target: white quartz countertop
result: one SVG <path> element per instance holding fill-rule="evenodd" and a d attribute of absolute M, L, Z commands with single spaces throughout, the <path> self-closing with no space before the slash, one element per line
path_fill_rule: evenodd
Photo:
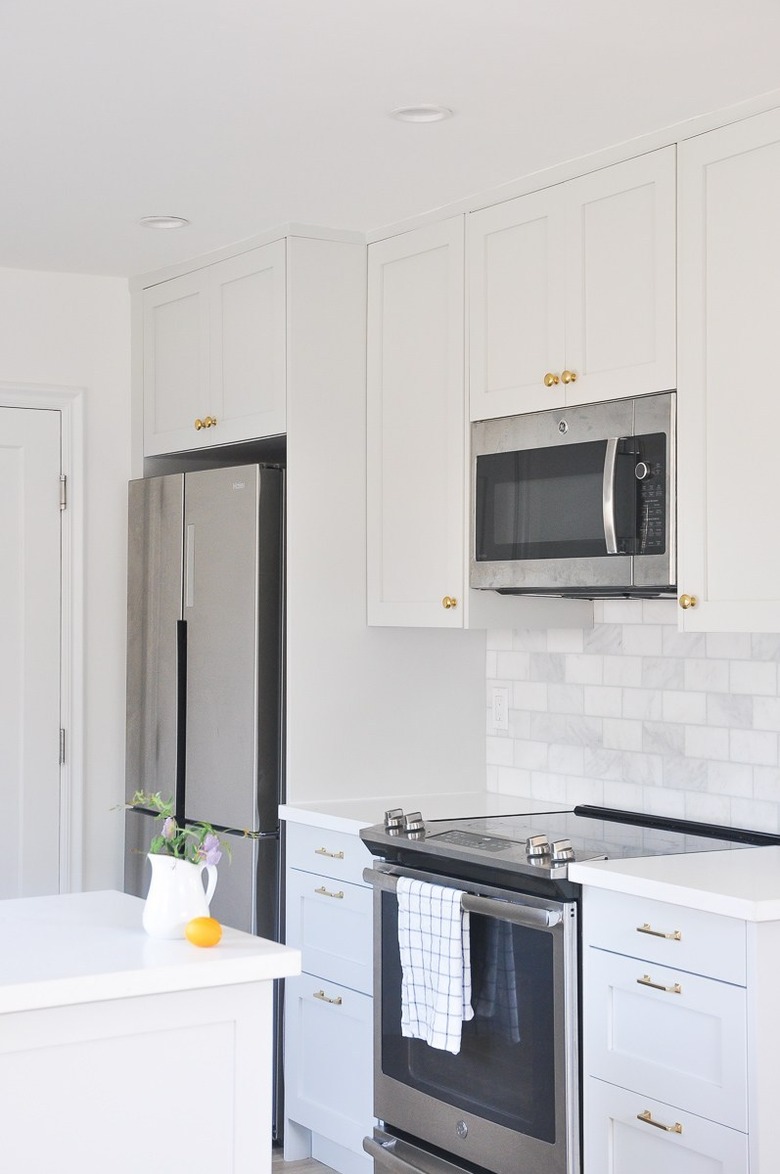
<path fill-rule="evenodd" d="M 143 900 L 113 891 L 15 899 L 0 901 L 0 1013 L 267 980 L 300 973 L 300 951 L 225 926 L 220 944 L 210 948 L 199 948 L 184 939 L 171 941 L 151 939 L 142 928 Z"/>
<path fill-rule="evenodd" d="M 569 865 L 568 877 L 579 884 L 638 896 L 755 922 L 780 920 L 780 845 L 675 855 L 575 863 Z"/>
<path fill-rule="evenodd" d="M 290 803 L 280 806 L 279 815 L 282 820 L 314 826 L 329 830 L 356 833 L 362 828 L 383 822 L 385 810 L 401 807 L 406 813 L 420 811 L 425 821 L 445 819 L 474 818 L 492 815 L 500 816 L 570 810 L 562 805 L 484 792 L 456 792 L 458 793 L 403 795 L 305 803 Z"/>

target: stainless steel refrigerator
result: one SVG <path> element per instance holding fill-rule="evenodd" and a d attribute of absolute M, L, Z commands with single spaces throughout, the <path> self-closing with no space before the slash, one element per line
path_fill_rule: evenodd
<path fill-rule="evenodd" d="M 278 940 L 281 926 L 280 848 L 278 806 L 283 797 L 283 592 L 284 472 L 277 467 L 256 464 L 145 478 L 129 483 L 126 793 L 128 802 L 138 789 L 174 798 L 178 822 L 203 820 L 217 827 L 231 846 L 231 858 L 220 861 L 211 912 L 221 923 Z M 151 870 L 146 855 L 152 835 L 160 826 L 149 813 L 135 810 L 126 812 L 125 891 L 146 897 Z M 252 839 L 242 835 L 244 828 L 256 834 Z"/>
<path fill-rule="evenodd" d="M 228 834 L 232 860 L 222 859 L 211 913 L 225 924 L 276 939 L 280 930 L 278 805 L 282 799 L 283 549 L 283 472 L 275 467 L 248 464 L 130 481 L 129 500 L 126 793 L 129 800 L 137 789 L 173 797 L 179 819 L 207 821 Z M 126 890 L 145 897 L 151 872 L 145 855 L 155 826 L 152 815 L 130 810 L 126 817 Z M 251 830 L 258 838 L 243 838 L 243 829 Z"/>

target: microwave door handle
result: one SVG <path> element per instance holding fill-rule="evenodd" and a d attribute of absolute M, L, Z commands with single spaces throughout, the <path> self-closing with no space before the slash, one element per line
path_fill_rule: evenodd
<path fill-rule="evenodd" d="M 618 448 L 620 438 L 607 438 L 603 476 L 602 499 L 604 532 L 607 554 L 618 554 L 615 512 L 615 479 Z"/>

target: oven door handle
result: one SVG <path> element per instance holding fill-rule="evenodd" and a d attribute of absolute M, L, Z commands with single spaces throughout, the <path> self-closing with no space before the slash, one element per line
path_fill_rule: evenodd
<path fill-rule="evenodd" d="M 484 897 L 464 892 L 461 899 L 462 908 L 467 911 L 530 928 L 551 928 L 563 922 L 563 912 L 559 909 L 536 908 L 500 898 Z M 397 877 L 379 870 L 368 868 L 363 870 L 363 878 L 366 883 L 391 891 L 397 890 Z"/>
<path fill-rule="evenodd" d="M 558 910 L 538 909 L 495 898 L 487 898 L 465 893 L 462 898 L 461 904 L 464 910 L 522 926 L 533 928 L 550 928 L 560 924 L 563 919 L 562 912 Z"/>
<path fill-rule="evenodd" d="M 615 480 L 619 438 L 614 437 L 606 439 L 606 448 L 603 474 L 602 497 L 603 523 L 607 554 L 617 554 L 618 550 L 616 526 L 615 501 Z"/>

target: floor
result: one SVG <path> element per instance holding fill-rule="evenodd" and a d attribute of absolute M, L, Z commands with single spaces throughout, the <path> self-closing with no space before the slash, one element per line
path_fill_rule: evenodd
<path fill-rule="evenodd" d="M 281 1149 L 274 1148 L 272 1160 L 272 1174 L 332 1174 L 331 1169 L 316 1160 L 309 1158 L 293 1162 L 287 1162 L 283 1159 Z"/>

